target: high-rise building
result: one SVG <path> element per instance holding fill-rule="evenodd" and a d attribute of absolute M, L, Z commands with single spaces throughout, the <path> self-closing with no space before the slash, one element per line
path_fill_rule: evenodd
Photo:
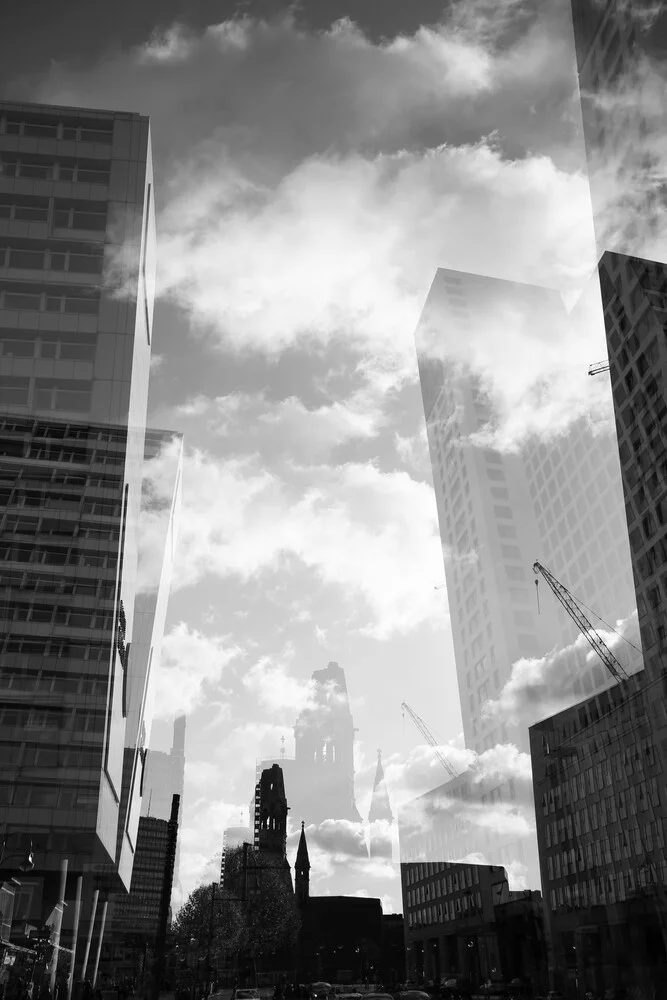
<path fill-rule="evenodd" d="M 622 524 L 623 504 L 618 461 L 612 435 L 581 420 L 547 442 L 532 438 L 510 452 L 484 447 L 484 435 L 496 425 L 495 401 L 480 377 L 457 361 L 454 342 L 498 325 L 508 337 L 523 329 L 541 328 L 541 338 L 558 337 L 570 322 L 560 295 L 553 290 L 483 276 L 440 270 L 433 283 L 416 334 L 422 389 L 444 559 L 465 743 L 479 752 L 510 739 L 527 752 L 528 729 L 508 729 L 507 721 L 482 714 L 483 703 L 497 696 L 510 677 L 512 665 L 523 657 L 541 657 L 574 639 L 573 625 L 550 594 L 544 594 L 538 608 L 531 568 L 536 559 L 547 565 L 558 578 L 603 617 L 629 617 L 634 609 L 627 541 L 623 532 L 613 532 L 614 521 Z M 574 681 L 583 691 L 609 683 L 593 666 L 589 674 Z M 604 504 L 604 518 L 591 524 L 595 503 Z M 604 559 L 613 564 L 611 575 L 604 568 Z"/>
<path fill-rule="evenodd" d="M 584 134 L 596 240 L 599 254 L 607 250 L 653 257 L 664 261 L 666 249 L 660 220 L 664 196 L 661 183 L 659 136 L 654 133 L 663 129 L 656 121 L 656 111 L 659 106 L 660 75 L 651 69 L 651 60 L 657 55 L 664 57 L 664 21 L 650 0 L 571 0 Z"/>
<path fill-rule="evenodd" d="M 115 899 L 102 954 L 102 972 L 117 980 L 125 978 L 135 980 L 140 976 L 146 976 L 152 963 L 159 926 L 160 910 L 170 841 L 168 820 L 142 816 L 139 821 L 130 892 Z"/>
<path fill-rule="evenodd" d="M 144 772 L 141 810 L 142 816 L 150 816 L 154 818 L 167 819 L 170 813 L 170 805 L 173 794 L 183 795 L 185 759 L 185 746 L 186 716 L 182 714 L 174 719 L 172 745 L 169 753 L 147 749 Z"/>
<path fill-rule="evenodd" d="M 226 875 L 226 856 L 228 852 L 240 847 L 245 843 L 253 844 L 253 832 L 247 827 L 238 826 L 226 828 L 223 834 L 223 841 L 221 857 L 221 864 L 220 885 L 226 887 L 229 879 Z"/>
<path fill-rule="evenodd" d="M 599 267 L 609 354 L 610 371 L 623 484 L 629 541 L 645 667 L 651 680 L 659 681 L 664 675 L 667 622 L 665 607 L 667 596 L 667 491 L 667 391 L 665 329 L 667 318 L 667 266 L 607 251 L 602 257 Z"/>
<path fill-rule="evenodd" d="M 144 619 L 137 598 L 142 500 L 155 273 L 155 235 L 149 122 L 141 115 L 5 102 L 0 105 L 0 513 L 2 520 L 2 638 L 0 642 L 0 753 L 3 764 L 0 791 L 3 826 L 3 874 L 10 872 L 21 844 L 32 843 L 36 865 L 30 881 L 32 921 L 48 917 L 61 898 L 62 865 L 67 862 L 66 900 L 74 899 L 76 879 L 83 878 L 80 935 L 85 934 L 94 887 L 100 892 L 98 913 L 106 913 L 106 894 L 129 889 L 138 823 L 146 693 L 150 674 L 150 633 L 159 616 L 155 606 Z M 63 932 L 72 944 L 74 907 L 65 909 Z M 162 551 L 159 567 L 169 566 Z"/>

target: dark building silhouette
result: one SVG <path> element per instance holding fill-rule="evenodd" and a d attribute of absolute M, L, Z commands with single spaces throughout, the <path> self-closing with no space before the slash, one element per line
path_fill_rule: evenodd
<path fill-rule="evenodd" d="M 381 900 L 376 898 L 337 896 L 311 897 L 309 890 L 309 878 L 310 866 L 305 831 L 303 824 L 295 867 L 297 899 L 301 914 L 301 928 L 299 937 L 297 970 L 300 982 L 320 980 L 336 982 L 372 980 L 380 975 L 383 955 L 383 920 Z"/>
<path fill-rule="evenodd" d="M 310 888 L 310 864 L 305 833 L 305 823 L 302 821 L 301 833 L 296 857 L 295 868 L 295 893 L 297 904 L 302 911 L 309 898 Z"/>
<path fill-rule="evenodd" d="M 385 779 L 381 756 L 381 752 L 378 750 L 377 766 L 369 814 L 370 838 L 370 857 L 375 858 L 384 858 L 391 860 L 393 856 L 392 829 L 394 820 Z"/>

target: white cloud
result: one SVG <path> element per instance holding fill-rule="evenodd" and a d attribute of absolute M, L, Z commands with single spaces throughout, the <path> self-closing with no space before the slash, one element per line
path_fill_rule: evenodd
<path fill-rule="evenodd" d="M 217 398 L 210 398 L 199 395 L 178 406 L 176 412 L 181 416 L 198 418 L 205 415 L 208 429 L 215 434 L 227 438 L 231 448 L 238 441 L 247 450 L 248 441 L 260 444 L 263 450 L 275 455 L 284 451 L 299 455 L 305 460 L 319 456 L 350 441 L 371 439 L 377 436 L 384 422 L 380 394 L 371 383 L 354 392 L 344 400 L 333 400 L 318 406 L 308 407 L 298 398 L 293 396 L 277 401 L 269 400 L 265 393 L 234 392 Z"/>
<path fill-rule="evenodd" d="M 575 684 L 586 676 L 590 685 L 589 694 L 615 683 L 584 635 L 580 634 L 573 644 L 556 649 L 542 658 L 523 658 L 513 664 L 510 678 L 504 686 L 497 699 L 488 700 L 482 707 L 483 716 L 503 719 L 508 725 L 526 728 L 581 701 L 582 695 L 575 691 Z M 618 634 L 601 627 L 597 629 L 604 642 L 630 675 L 642 666 L 640 655 L 635 649 L 631 654 L 622 640 L 640 646 L 636 612 L 618 624 Z"/>
<path fill-rule="evenodd" d="M 442 620 L 441 601 L 428 582 L 442 575 L 441 551 L 432 489 L 401 472 L 381 473 L 374 465 L 346 464 L 339 466 L 288 466 L 284 479 L 268 472 L 253 458 L 215 459 L 198 451 L 184 457 L 183 496 L 173 587 L 190 586 L 210 574 L 247 580 L 286 565 L 289 559 L 316 573 L 323 585 L 336 587 L 352 607 L 360 630 L 379 639 L 408 631 L 422 623 Z M 160 469 L 155 467 L 156 482 L 160 482 Z"/>
<path fill-rule="evenodd" d="M 243 673 L 242 682 L 245 688 L 255 696 L 259 705 L 271 713 L 288 713 L 290 717 L 298 714 L 306 708 L 314 706 L 314 685 L 312 680 L 302 681 L 290 675 L 285 663 L 268 656 L 264 656 Z"/>
<path fill-rule="evenodd" d="M 243 654 L 241 649 L 232 643 L 229 636 L 207 635 L 189 627 L 185 622 L 179 622 L 163 638 L 160 664 L 156 681 L 156 718 L 169 718 L 179 711 L 188 713 L 202 703 L 208 691 L 223 679 L 225 667 L 235 658 Z"/>

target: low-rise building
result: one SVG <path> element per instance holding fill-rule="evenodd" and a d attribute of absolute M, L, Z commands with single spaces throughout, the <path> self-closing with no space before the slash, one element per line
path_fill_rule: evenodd
<path fill-rule="evenodd" d="M 667 876 L 664 831 L 666 797 L 660 778 L 660 757 L 655 748 L 667 738 L 667 724 L 655 731 L 649 705 L 655 689 L 643 671 L 616 686 L 531 727 L 530 732 L 540 867 L 552 949 L 549 961 L 552 987 L 578 995 L 588 989 L 601 994 L 605 989 L 623 987 L 643 988 L 646 995 L 660 995 L 667 965 L 667 928 L 664 904 Z"/>

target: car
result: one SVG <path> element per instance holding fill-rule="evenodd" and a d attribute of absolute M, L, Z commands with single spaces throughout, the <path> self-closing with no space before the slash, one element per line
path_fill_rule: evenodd
<path fill-rule="evenodd" d="M 431 1000 L 430 996 L 427 992 L 420 990 L 408 990 L 399 992 L 396 995 L 396 1000 Z"/>
<path fill-rule="evenodd" d="M 257 989 L 249 988 L 245 989 L 240 987 L 239 989 L 235 989 L 232 995 L 232 1000 L 261 1000 L 260 995 Z"/>
<path fill-rule="evenodd" d="M 331 984 L 319 981 L 321 982 L 316 982 L 310 985 L 309 990 L 309 997 L 315 1000 L 320 1000 L 320 998 L 325 998 L 334 993 L 334 989 Z"/>

